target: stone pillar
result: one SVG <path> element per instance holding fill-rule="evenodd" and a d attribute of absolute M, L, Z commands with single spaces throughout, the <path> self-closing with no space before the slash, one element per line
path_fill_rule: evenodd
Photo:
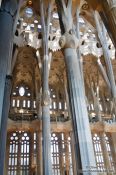
<path fill-rule="evenodd" d="M 114 166 L 114 173 L 116 173 L 116 146 L 115 143 L 116 143 L 116 133 L 107 133 L 108 139 L 109 139 L 110 148 L 111 148 L 111 156 L 112 156 L 113 164 L 112 166 Z M 115 134 L 115 140 L 113 139 L 113 136 Z M 115 141 L 115 142 L 114 142 Z M 113 169 L 113 168 L 112 168 Z"/>
<path fill-rule="evenodd" d="M 34 166 L 34 136 L 33 132 L 31 132 L 29 133 L 30 137 L 30 139 L 29 146 L 30 144 L 29 151 L 29 175 L 32 175 L 34 171 L 35 167 Z"/>
<path fill-rule="evenodd" d="M 51 175 L 52 173 L 51 158 L 51 136 L 50 127 L 51 129 L 50 124 L 50 109 L 49 111 L 50 101 L 49 93 L 48 91 L 44 91 L 43 94 L 43 98 L 42 113 L 42 129 L 43 143 L 42 141 L 43 149 L 43 175 Z"/>
<path fill-rule="evenodd" d="M 73 127 L 75 142 L 76 158 L 76 162 L 78 162 L 78 166 L 79 172 L 79 174 L 81 170 L 81 166 L 82 163 L 82 169 L 87 169 L 87 167 L 96 167 L 95 159 L 94 154 L 92 141 L 91 134 L 88 117 L 87 108 L 85 100 L 85 94 L 82 80 L 81 75 L 81 71 L 79 65 L 79 61 L 77 57 L 77 53 L 75 48 L 71 48 L 71 46 L 66 48 L 65 48 L 64 52 L 66 65 L 67 70 L 68 86 L 69 97 L 70 107 L 72 119 Z M 81 164 L 80 165 L 80 159 L 78 158 L 81 157 Z M 70 43 L 68 40 L 66 43 Z M 79 157 L 79 152 L 80 152 L 80 156 Z M 94 175 L 96 174 L 94 171 Z M 93 174 L 92 171 L 91 174 Z"/>
<path fill-rule="evenodd" d="M 37 140 L 36 138 L 37 144 L 37 175 L 43 175 L 42 170 L 42 134 L 41 130 L 40 130 L 36 132 Z"/>
<path fill-rule="evenodd" d="M 101 149 L 102 148 L 103 157 L 106 170 L 110 173 L 107 174 L 109 175 L 112 175 L 112 172 L 111 174 L 110 172 L 112 169 L 111 162 L 110 162 L 108 153 L 105 140 L 105 133 L 100 133 Z"/>
<path fill-rule="evenodd" d="M 2 0 L 0 0 L 0 5 L 1 7 Z"/>
<path fill-rule="evenodd" d="M 17 0 L 3 0 L 2 3 L 0 11 L 0 44 L 0 129 L 1 127 L 1 121 L 2 113 L 3 101 L 3 97 L 5 85 L 5 78 L 7 73 L 8 67 L 8 63 L 10 59 L 11 61 L 11 53 L 10 49 L 12 48 L 13 34 L 13 24 L 16 13 L 17 7 Z"/>
<path fill-rule="evenodd" d="M 40 8 L 41 16 L 42 32 L 42 36 L 43 52 L 42 77 L 41 76 L 42 84 L 42 136 L 43 140 L 42 144 L 43 148 L 43 175 L 51 175 L 52 173 L 51 156 L 51 134 L 50 117 L 50 100 L 49 83 L 48 79 L 49 77 L 49 60 L 50 58 L 48 44 L 50 22 L 50 18 L 52 9 L 52 4 L 50 0 L 48 4 L 48 8 L 45 13 L 44 8 L 44 1 L 40 0 Z M 45 15 L 46 13 L 47 20 L 45 20 Z"/>
<path fill-rule="evenodd" d="M 65 171 L 66 175 L 69 175 L 70 169 L 70 163 L 69 150 L 69 143 L 68 138 L 69 134 L 68 133 L 64 133 L 65 149 Z"/>
<path fill-rule="evenodd" d="M 7 122 L 8 116 L 10 105 L 10 101 L 11 85 L 11 76 L 6 76 L 5 88 L 4 93 L 3 105 L 2 114 L 2 118 L 1 123 L 2 121 L 0 136 L 0 171 L 1 175 L 5 174 L 4 173 L 4 165 L 5 155 L 6 147 L 7 131 Z"/>
<path fill-rule="evenodd" d="M 76 148 L 75 144 L 74 135 L 72 131 L 71 134 L 71 151 L 72 161 L 72 165 L 73 175 L 77 174 L 76 160 L 75 155 L 75 146 Z"/>
<path fill-rule="evenodd" d="M 18 144 L 18 148 L 17 161 L 17 175 L 20 175 L 21 167 L 21 145 L 22 133 L 18 133 L 19 135 L 18 139 L 19 137 Z"/>
<path fill-rule="evenodd" d="M 8 175 L 8 170 L 9 160 L 9 156 L 10 142 L 10 138 L 8 134 L 7 133 L 7 138 L 6 149 L 6 153 L 5 160 L 4 173 L 6 175 Z"/>
<path fill-rule="evenodd" d="M 62 140 L 61 133 L 59 133 L 58 136 L 58 141 L 59 155 L 59 163 L 60 171 L 60 175 L 64 175 L 64 164 L 63 157 L 63 153 Z"/>
<path fill-rule="evenodd" d="M 114 0 L 102 0 L 101 3 L 102 3 L 103 11 L 104 12 L 100 12 L 102 18 L 106 27 L 108 30 L 108 32 L 110 35 L 116 49 L 116 1 Z"/>
<path fill-rule="evenodd" d="M 73 129 L 74 133 L 75 142 L 76 160 L 78 172 L 78 174 L 83 173 L 83 175 L 90 175 L 90 171 L 86 172 L 82 171 L 88 169 L 86 168 L 96 167 L 95 159 L 92 140 L 88 116 L 86 103 L 85 99 L 85 95 L 84 84 L 82 76 L 82 71 L 80 65 L 79 53 L 78 55 L 77 53 L 77 49 L 79 46 L 79 41 L 76 36 L 73 22 L 72 11 L 72 2 L 73 1 L 69 0 L 66 5 L 65 2 L 60 0 L 56 0 L 59 16 L 61 28 L 62 36 L 59 42 L 60 46 L 63 48 L 67 73 L 68 90 L 69 96 L 70 109 L 72 118 Z M 96 172 L 91 172 L 91 175 L 96 175 Z"/>

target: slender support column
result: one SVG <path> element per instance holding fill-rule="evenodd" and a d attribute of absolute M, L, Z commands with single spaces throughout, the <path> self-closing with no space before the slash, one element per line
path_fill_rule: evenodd
<path fill-rule="evenodd" d="M 0 5 L 1 7 L 2 0 L 0 0 Z"/>
<path fill-rule="evenodd" d="M 13 24 L 16 13 L 17 7 L 17 1 L 15 0 L 5 0 L 1 2 L 3 3 L 2 4 L 0 10 L 0 42 L 0 129 L 1 127 L 1 121 L 2 113 L 3 101 L 3 97 L 5 85 L 5 78 L 7 73 L 8 67 L 8 63 L 10 59 L 11 61 L 11 51 L 10 51 L 12 44 L 13 28 Z"/>
<path fill-rule="evenodd" d="M 79 46 L 79 41 L 76 36 L 75 34 L 73 21 L 72 12 L 72 2 L 73 1 L 69 0 L 66 6 L 65 1 L 57 0 L 56 0 L 59 16 L 61 26 L 61 30 L 63 35 L 60 40 L 59 42 L 61 47 L 64 48 L 64 53 L 67 72 L 69 100 L 70 104 L 70 108 L 72 119 L 74 135 L 75 140 L 76 160 L 78 170 L 78 174 L 83 173 L 83 175 L 89 175 L 90 173 L 90 172 L 86 172 L 82 171 L 88 169 L 86 168 L 96 167 L 95 159 L 94 155 L 93 146 L 91 135 L 87 110 L 85 99 L 84 83 L 82 79 L 82 72 L 79 61 L 80 61 L 78 57 L 77 56 L 77 49 Z M 96 172 L 91 172 L 91 173 L 91 175 L 96 174 Z"/>
<path fill-rule="evenodd" d="M 95 11 L 94 15 L 96 26 L 98 33 L 99 38 L 102 45 L 102 47 L 104 54 L 105 64 L 106 62 L 107 73 L 111 87 L 111 91 L 113 98 L 114 105 L 115 115 L 116 113 L 116 108 L 115 110 L 116 100 L 116 85 L 113 71 L 110 55 L 108 50 L 108 46 L 106 37 L 106 33 L 104 25 L 102 25 L 102 29 L 100 25 L 97 11 Z"/>
<path fill-rule="evenodd" d="M 103 10 L 103 14 L 101 13 L 100 13 L 105 25 L 106 25 L 106 29 L 107 28 L 113 42 L 116 49 L 116 1 L 114 0 L 103 0 L 101 1 L 104 12 Z"/>
<path fill-rule="evenodd" d="M 1 123 L 2 121 L 0 136 L 0 171 L 1 175 L 5 174 L 4 173 L 4 165 L 5 155 L 6 147 L 7 131 L 7 124 L 8 114 L 10 106 L 10 101 L 11 85 L 11 76 L 6 76 L 5 88 L 4 93 L 3 105 L 2 114 L 2 118 Z"/>
<path fill-rule="evenodd" d="M 91 135 L 88 117 L 87 110 L 84 93 L 82 87 L 83 85 L 81 77 L 81 73 L 79 67 L 79 63 L 77 58 L 76 49 L 68 48 L 66 48 L 64 52 L 65 52 L 65 58 L 67 70 L 68 80 L 69 95 L 70 105 L 72 116 L 74 133 L 76 144 L 77 146 L 79 141 L 80 156 L 81 156 L 82 169 L 87 169 L 87 167 L 89 167 L 96 166 L 95 161 L 94 153 L 93 148 Z M 78 149 L 76 153 L 77 158 L 78 160 L 79 150 Z M 95 171 L 94 174 L 95 175 Z"/>
<path fill-rule="evenodd" d="M 10 144 L 10 140 L 9 135 L 7 135 L 7 139 L 6 148 L 6 153 L 5 160 L 4 173 L 6 175 L 8 175 L 8 171 L 9 159 L 9 154 Z"/>
<path fill-rule="evenodd" d="M 48 9 L 48 13 L 44 13 L 44 5 L 42 0 L 40 0 L 40 4 L 41 18 L 42 27 L 43 45 L 43 62 L 42 69 L 43 67 L 42 78 L 42 128 L 43 144 L 42 142 L 43 148 L 43 175 L 51 175 L 52 173 L 51 156 L 51 133 L 50 128 L 51 130 L 50 123 L 50 109 L 49 111 L 50 105 L 50 101 L 49 86 L 48 82 L 49 74 L 49 60 L 50 60 L 48 48 L 48 40 L 50 23 L 50 19 L 51 15 L 52 5 L 51 1 L 49 2 Z M 47 17 L 47 23 L 45 23 L 45 14 L 47 14 L 46 19 Z"/>
<path fill-rule="evenodd" d="M 72 131 L 71 134 L 71 149 L 72 163 L 73 175 L 76 175 L 77 173 L 76 163 L 75 152 L 75 144 L 74 135 Z"/>
<path fill-rule="evenodd" d="M 17 161 L 17 175 L 18 175 L 22 174 L 20 173 L 21 169 L 21 145 L 22 133 L 20 134 L 21 133 L 17 133 L 19 134 L 18 147 Z"/>
<path fill-rule="evenodd" d="M 66 175 L 69 175 L 70 168 L 70 164 L 69 151 L 69 143 L 68 138 L 69 134 L 67 133 L 64 134 L 65 146 L 65 163 L 66 163 L 65 167 L 65 171 Z"/>
<path fill-rule="evenodd" d="M 112 173 L 110 173 L 111 169 L 112 170 L 111 162 L 110 162 L 108 153 L 105 140 L 105 133 L 100 133 L 101 146 L 103 154 L 104 162 L 106 170 L 109 170 L 107 171 L 108 173 L 109 171 L 108 175 L 112 175 Z"/>
<path fill-rule="evenodd" d="M 43 175 L 42 168 L 42 133 L 40 130 L 36 132 L 37 136 L 37 175 Z"/>
<path fill-rule="evenodd" d="M 114 167 L 114 173 L 116 173 L 116 148 L 113 140 L 112 133 L 107 133 L 107 135 L 108 137 L 111 150 L 111 154 L 112 158 L 113 162 L 112 160 L 113 164 L 112 166 Z M 114 134 L 116 134 L 115 132 Z M 112 169 L 113 169 L 113 168 L 112 167 Z"/>
<path fill-rule="evenodd" d="M 59 155 L 59 163 L 60 171 L 60 175 L 64 175 L 64 164 L 63 157 L 63 153 L 62 140 L 61 133 L 59 133 L 58 137 L 58 141 Z"/>
<path fill-rule="evenodd" d="M 29 175 L 32 175 L 33 174 L 35 170 L 34 163 L 34 136 L 33 132 L 30 132 L 30 143 L 29 156 Z"/>

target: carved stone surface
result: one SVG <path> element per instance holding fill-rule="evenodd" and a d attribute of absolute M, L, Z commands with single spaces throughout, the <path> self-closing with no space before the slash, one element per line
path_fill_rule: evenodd
<path fill-rule="evenodd" d="M 44 91 L 46 92 L 43 92 L 42 102 L 42 106 L 46 106 L 50 105 L 50 95 L 49 91 Z"/>
<path fill-rule="evenodd" d="M 75 48 L 76 49 L 79 45 L 79 41 L 75 35 L 73 30 L 72 29 L 68 31 L 70 32 L 66 32 L 63 36 L 62 35 L 59 41 L 59 43 L 62 49 L 63 48 Z"/>

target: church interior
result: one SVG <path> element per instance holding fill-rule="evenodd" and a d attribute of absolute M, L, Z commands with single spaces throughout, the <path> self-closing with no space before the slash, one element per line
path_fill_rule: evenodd
<path fill-rule="evenodd" d="M 115 50 L 116 46 L 116 0 L 0 0 L 0 175 L 116 175 L 116 54 Z"/>

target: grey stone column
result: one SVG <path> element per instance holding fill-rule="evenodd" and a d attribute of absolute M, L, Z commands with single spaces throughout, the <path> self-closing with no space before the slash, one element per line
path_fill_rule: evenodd
<path fill-rule="evenodd" d="M 107 135 L 108 137 L 111 150 L 111 153 L 113 165 L 111 166 L 114 166 L 114 173 L 116 173 L 116 147 L 114 143 L 113 136 L 113 134 L 116 134 L 116 133 L 111 134 L 113 133 L 107 133 Z M 115 142 L 116 142 L 116 141 L 115 140 Z M 113 167 L 112 168 L 113 170 Z"/>
<path fill-rule="evenodd" d="M 106 27 L 107 28 L 113 42 L 116 49 L 116 1 L 114 0 L 103 0 L 101 1 L 103 9 L 103 14 L 102 12 L 100 13 Z"/>
<path fill-rule="evenodd" d="M 8 63 L 10 59 L 11 61 L 11 56 L 10 51 L 11 53 L 10 49 L 12 48 L 13 34 L 13 24 L 16 13 L 17 7 L 17 0 L 3 0 L 2 3 L 0 10 L 0 129 L 1 127 L 1 121 L 2 113 L 3 101 L 3 97 L 5 85 L 5 78 L 7 73 L 8 67 Z"/>
<path fill-rule="evenodd" d="M 11 76 L 6 76 L 5 86 L 4 93 L 3 105 L 2 114 L 2 118 L 1 123 L 2 121 L 0 136 L 0 174 L 3 175 L 4 175 L 4 165 L 5 157 L 6 147 L 7 131 L 7 124 L 8 114 L 10 106 L 10 101 L 11 85 Z"/>
<path fill-rule="evenodd" d="M 79 65 L 79 61 L 78 61 L 76 49 L 71 48 L 67 48 L 64 50 L 66 66 L 67 70 L 68 86 L 69 97 L 71 114 L 72 118 L 73 127 L 75 140 L 76 149 L 75 147 L 76 153 L 76 162 L 78 159 L 79 155 L 79 151 L 80 149 L 80 153 L 82 168 L 84 170 L 92 167 L 96 167 L 95 159 L 94 154 L 92 141 L 91 134 L 88 117 L 87 108 L 85 100 L 85 94 L 82 80 L 81 75 L 81 73 Z M 96 173 L 91 172 L 91 174 L 93 174 L 95 175 Z M 88 174 L 89 175 L 89 171 L 86 175 Z M 81 169 L 81 167 L 78 168 Z M 78 146 L 78 151 L 77 149 Z M 84 172 L 82 173 L 85 174 Z"/>
<path fill-rule="evenodd" d="M 106 145 L 105 138 L 105 133 L 100 133 L 101 146 L 103 154 L 103 156 L 105 167 L 107 171 L 108 173 L 109 171 L 108 175 L 112 175 L 111 171 L 112 169 L 111 163 L 109 157 Z"/>
<path fill-rule="evenodd" d="M 79 41 L 75 34 L 75 30 L 73 22 L 72 9 L 72 2 L 71 0 L 67 1 L 67 5 L 65 1 L 57 0 L 56 0 L 59 15 L 61 30 L 62 34 L 63 34 L 59 42 L 60 46 L 63 48 L 67 73 L 68 90 L 69 96 L 69 101 L 73 127 L 75 141 L 76 161 L 77 166 L 76 164 L 78 174 L 89 175 L 96 175 L 96 172 L 89 172 L 89 169 L 86 173 L 84 170 L 86 170 L 96 166 L 94 153 L 92 140 L 89 122 L 86 103 L 85 99 L 85 95 L 84 84 L 82 76 L 82 70 L 80 64 L 80 54 L 76 54 L 78 53 L 79 45 Z"/>
<path fill-rule="evenodd" d="M 51 139 L 50 124 L 50 118 L 49 103 L 48 105 L 46 100 L 45 100 L 43 105 L 42 108 L 42 131 L 43 141 L 42 139 L 43 144 L 42 142 L 43 148 L 43 175 L 51 175 L 52 173 L 51 158 Z M 45 93 L 44 94 L 46 97 Z"/>
<path fill-rule="evenodd" d="M 50 106 L 50 102 L 49 85 L 49 80 L 48 82 L 49 76 L 49 62 L 50 56 L 49 58 L 48 40 L 49 35 L 50 19 L 51 15 L 52 5 L 51 1 L 49 1 L 48 6 L 48 11 L 47 9 L 45 13 L 44 10 L 44 1 L 40 0 L 40 6 L 41 16 L 42 32 L 42 36 L 43 42 L 42 40 L 43 48 L 43 52 L 42 77 L 41 76 L 42 82 L 42 135 L 43 157 L 43 175 L 51 175 L 52 173 L 51 156 L 51 133 L 50 128 L 51 130 L 50 121 L 50 109 L 49 111 Z M 47 21 L 47 23 L 45 19 L 45 14 L 46 12 Z"/>
<path fill-rule="evenodd" d="M 0 0 L 0 5 L 1 7 L 2 0 Z"/>

